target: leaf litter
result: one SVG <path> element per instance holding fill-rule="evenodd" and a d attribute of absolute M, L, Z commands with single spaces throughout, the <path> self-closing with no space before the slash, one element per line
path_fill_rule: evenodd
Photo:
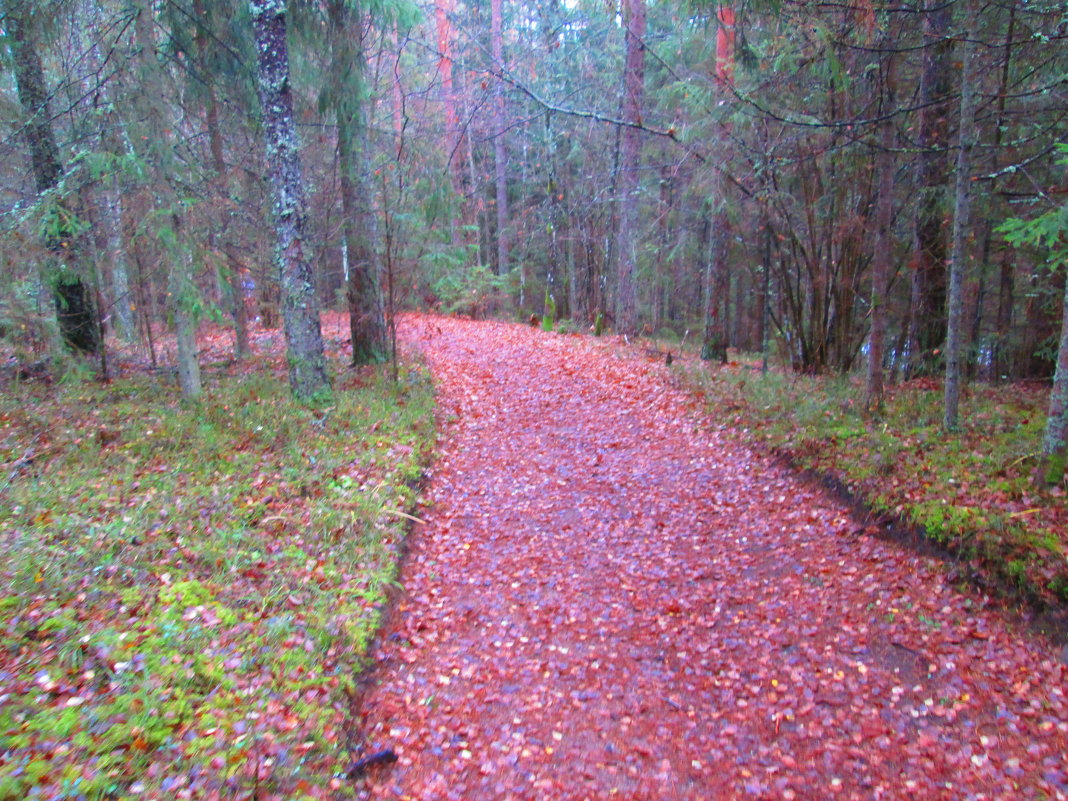
<path fill-rule="evenodd" d="M 362 701 L 362 738 L 370 748 L 390 748 L 398 763 L 359 778 L 359 797 L 399 799 L 1064 798 L 1068 794 L 1066 670 L 1049 644 L 1019 631 L 981 597 L 958 593 L 931 558 L 861 534 L 844 505 L 723 433 L 695 399 L 673 386 L 668 368 L 612 341 L 547 334 L 518 325 L 414 316 L 404 325 L 403 336 L 424 353 L 437 381 L 443 436 L 428 488 L 427 522 L 411 539 L 402 595 L 377 648 L 372 682 Z"/>

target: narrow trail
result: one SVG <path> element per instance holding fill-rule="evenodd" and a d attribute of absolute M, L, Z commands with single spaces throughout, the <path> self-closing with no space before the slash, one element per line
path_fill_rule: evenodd
<path fill-rule="evenodd" d="M 514 325 L 409 317 L 402 332 L 407 342 L 423 351 L 439 384 L 439 407 L 445 423 L 441 458 L 432 470 L 426 525 L 413 534 L 402 596 L 383 636 L 362 710 L 367 749 L 393 747 L 400 760 L 357 779 L 362 799 L 868 799 L 1065 798 L 1068 793 L 1066 670 L 1048 645 L 1011 630 L 998 614 L 949 587 L 929 559 L 866 536 L 844 506 L 722 435 L 691 399 L 671 386 L 666 367 L 592 338 L 564 337 Z"/>

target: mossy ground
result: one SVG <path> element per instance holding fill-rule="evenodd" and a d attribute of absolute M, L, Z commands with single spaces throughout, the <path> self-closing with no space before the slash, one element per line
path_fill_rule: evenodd
<path fill-rule="evenodd" d="M 433 443 L 432 387 L 426 372 L 409 366 L 394 385 L 383 371 L 352 372 L 335 363 L 336 387 L 330 403 L 311 409 L 292 402 L 278 357 L 207 374 L 205 398 L 190 406 L 179 401 L 172 379 L 138 373 L 106 385 L 83 380 L 61 385 L 11 384 L 0 396 L 0 682 L 0 798 L 344 797 L 348 783 L 340 779 L 351 757 L 347 732 L 351 691 L 389 586 L 396 581 L 399 550 L 418 480 Z"/>

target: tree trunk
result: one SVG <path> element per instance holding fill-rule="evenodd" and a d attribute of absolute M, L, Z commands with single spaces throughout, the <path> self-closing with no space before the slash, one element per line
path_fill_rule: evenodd
<path fill-rule="evenodd" d="M 705 268 L 703 274 L 703 317 L 704 325 L 701 355 L 702 360 L 726 363 L 728 359 L 728 325 L 726 309 L 729 304 L 728 243 L 730 226 L 725 195 L 725 183 L 721 174 L 715 173 L 711 198 L 712 207 L 707 223 L 707 248 Z M 723 92 L 733 84 L 734 68 L 735 17 L 732 7 L 724 6 L 717 11 L 716 79 L 718 92 Z M 725 125 L 720 128 L 724 141 L 730 129 Z"/>
<path fill-rule="evenodd" d="M 440 77 L 444 113 L 446 162 L 454 193 L 460 203 L 466 206 L 464 168 L 460 152 L 461 138 L 453 71 L 452 42 L 453 36 L 451 15 L 455 9 L 456 0 L 435 0 L 435 14 L 438 43 L 438 73 Z M 450 234 L 453 247 L 460 247 L 464 241 L 463 231 L 456 224 L 455 214 L 450 221 Z"/>
<path fill-rule="evenodd" d="M 726 258 L 726 243 L 729 227 L 729 221 L 726 214 L 721 181 L 716 179 L 715 201 L 717 205 L 710 213 L 707 223 L 707 246 L 703 285 L 704 325 L 701 358 L 707 361 L 727 362 L 728 333 L 724 308 L 727 301 L 728 280 Z"/>
<path fill-rule="evenodd" d="M 947 169 L 946 139 L 948 132 L 949 97 L 952 91 L 952 41 L 949 34 L 953 5 L 937 0 L 926 0 L 923 25 L 924 47 L 918 104 L 920 108 L 918 123 L 917 141 L 920 151 L 917 160 L 917 184 L 919 195 L 915 222 L 910 329 L 910 360 L 914 373 L 930 373 L 935 369 L 946 334 L 946 245 L 944 236 Z"/>
<path fill-rule="evenodd" d="M 338 164 L 340 179 L 344 234 L 349 267 L 347 292 L 353 365 L 380 363 L 387 360 L 389 347 L 380 280 L 382 270 L 378 251 L 377 230 L 368 170 L 369 145 L 363 98 L 366 64 L 363 42 L 362 22 L 344 0 L 331 0 L 329 11 L 334 80 L 338 82 L 331 98 L 337 120 Z"/>
<path fill-rule="evenodd" d="M 507 126 L 502 77 L 497 77 L 494 86 L 494 142 L 497 260 L 497 275 L 505 275 L 509 269 L 508 208 L 507 185 L 507 154 L 505 136 Z M 491 46 L 494 68 L 503 74 L 504 68 L 502 38 L 502 0 L 491 0 Z"/>
<path fill-rule="evenodd" d="M 71 222 L 76 216 L 61 197 L 47 198 L 59 185 L 63 170 L 52 126 L 48 92 L 32 23 L 34 13 L 25 0 L 8 0 L 0 4 L 10 41 L 18 97 L 26 117 L 23 131 L 29 148 L 37 192 L 46 202 L 45 218 L 42 222 L 44 245 L 53 258 L 53 267 L 46 279 L 50 284 L 60 332 L 65 343 L 73 349 L 92 354 L 98 353 L 102 345 L 100 326 L 92 289 L 85 279 L 89 270 L 76 228 Z"/>
<path fill-rule="evenodd" d="M 865 407 L 872 412 L 881 411 L 883 405 L 885 344 L 888 324 L 886 307 L 888 299 L 892 260 L 892 229 L 895 158 L 893 149 L 895 142 L 895 125 L 889 114 L 894 104 L 893 54 L 889 54 L 883 61 L 884 105 L 882 111 L 886 118 L 880 123 L 881 133 L 880 149 L 876 156 L 877 190 L 875 217 L 875 236 L 873 241 L 871 318 Z M 888 29 L 886 40 L 888 45 L 894 39 Z"/>
<path fill-rule="evenodd" d="M 1011 371 L 1008 345 L 1014 307 L 1015 263 L 1007 251 L 1003 251 L 999 267 L 998 306 L 996 316 L 996 329 L 991 356 L 991 382 L 1000 383 Z M 1005 53 L 1002 64 L 998 89 L 997 114 L 994 130 L 994 145 L 990 168 L 991 173 L 997 174 L 1000 160 L 999 156 L 1002 140 L 1010 75 L 1012 63 L 1017 7 L 1015 3 L 1010 6 L 1004 46 Z M 994 179 L 987 190 L 992 195 L 996 193 L 998 181 Z"/>
<path fill-rule="evenodd" d="M 102 317 L 106 308 L 114 330 L 121 340 L 130 341 L 134 338 L 136 325 L 129 282 L 128 254 L 122 228 L 123 215 L 120 171 L 115 170 L 99 179 L 98 196 L 92 204 L 101 229 L 101 253 L 98 284 L 106 285 L 110 303 L 100 309 Z M 87 118 L 97 121 L 92 132 L 99 150 L 113 160 L 126 152 L 118 131 L 121 124 L 113 110 L 114 88 L 109 84 L 97 88 L 96 81 L 105 61 L 98 39 L 85 35 L 101 26 L 102 15 L 99 0 L 81 0 L 76 11 L 80 30 L 79 46 L 84 49 L 88 71 L 82 79 L 82 105 Z"/>
<path fill-rule="evenodd" d="M 1038 475 L 1041 482 L 1048 486 L 1058 485 L 1064 478 L 1066 465 L 1068 458 L 1068 280 L 1065 280 L 1060 338 L 1055 375 L 1049 401 L 1048 418 L 1042 448 L 1042 461 Z"/>
<path fill-rule="evenodd" d="M 122 196 L 117 187 L 113 186 L 104 189 L 102 193 L 102 221 L 105 231 L 107 255 L 110 261 L 111 291 L 115 323 L 114 328 L 119 338 L 128 341 L 133 340 L 135 333 L 135 323 L 129 279 L 129 268 L 126 247 L 122 234 Z"/>
<path fill-rule="evenodd" d="M 1012 360 L 1009 346 L 1013 312 L 1015 304 L 1015 265 L 1007 250 L 1002 256 L 999 273 L 998 305 L 996 323 L 996 333 L 992 356 L 992 381 L 997 384 L 1004 380 L 1011 380 L 1011 370 Z"/>
<path fill-rule="evenodd" d="M 964 276 L 968 255 L 968 239 L 971 205 L 971 171 L 972 153 L 978 137 L 975 119 L 977 58 L 975 41 L 978 31 L 978 0 L 968 0 L 965 10 L 965 36 L 961 85 L 959 136 L 955 183 L 955 194 L 948 308 L 948 324 L 946 350 L 946 369 L 944 393 L 944 428 L 954 430 L 958 425 L 963 337 Z"/>
<path fill-rule="evenodd" d="M 644 59 L 646 24 L 645 0 L 623 0 L 623 20 L 625 32 L 625 62 L 623 80 L 622 119 L 626 123 L 621 132 L 619 179 L 618 190 L 620 199 L 617 238 L 617 270 L 616 327 L 619 333 L 632 336 L 637 330 L 637 300 L 635 287 L 639 233 L 638 198 L 640 184 L 639 175 L 642 141 L 639 126 L 641 122 L 644 90 Z"/>
<path fill-rule="evenodd" d="M 364 176 L 366 155 L 365 128 L 361 120 L 342 120 L 339 115 L 338 130 L 338 162 L 341 179 L 341 193 L 344 222 L 343 226 L 349 263 L 347 298 L 349 313 L 353 366 L 385 362 L 388 356 L 387 330 L 380 287 L 381 270 L 377 248 L 377 231 L 368 183 Z M 352 130 L 353 123 L 357 128 L 357 133 Z"/>
<path fill-rule="evenodd" d="M 167 212 L 173 228 L 173 247 L 163 249 L 169 256 L 167 287 L 168 309 L 175 329 L 177 350 L 177 367 L 183 396 L 188 399 L 197 397 L 201 391 L 195 333 L 196 321 L 191 310 L 195 302 L 196 289 L 192 277 L 192 258 L 188 243 L 183 239 L 184 216 L 179 199 L 171 183 L 174 178 L 173 148 L 164 100 L 160 93 L 163 81 L 157 60 L 154 32 L 154 12 L 152 3 L 144 3 L 138 10 L 134 25 L 139 51 L 138 57 L 143 109 L 147 119 L 147 129 L 153 138 L 143 137 L 146 154 L 145 160 L 153 171 L 154 195 L 157 208 Z"/>
<path fill-rule="evenodd" d="M 171 313 L 174 319 L 174 327 L 176 335 L 178 377 L 182 396 L 187 399 L 195 399 L 201 395 L 202 387 L 196 343 L 196 322 L 189 309 L 188 299 L 194 290 L 186 284 L 192 276 L 191 253 L 186 249 L 182 249 L 174 256 L 181 261 L 180 265 L 172 265 L 168 273 L 168 295 L 171 299 Z M 183 221 L 180 215 L 174 214 L 172 220 L 175 230 L 176 238 L 180 238 Z"/>
<path fill-rule="evenodd" d="M 317 295 L 310 264 L 304 253 L 306 218 L 304 190 L 292 105 L 286 32 L 286 3 L 282 0 L 250 0 L 249 4 L 257 52 L 258 86 L 263 119 L 267 167 L 272 191 L 278 265 L 282 295 L 282 311 L 291 389 L 298 399 L 311 400 L 329 393 Z"/>

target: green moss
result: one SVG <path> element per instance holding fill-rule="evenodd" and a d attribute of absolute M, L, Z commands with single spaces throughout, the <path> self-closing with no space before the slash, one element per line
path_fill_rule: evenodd
<path fill-rule="evenodd" d="M 70 384 L 30 402 L 16 392 L 0 398 L 0 459 L 16 459 L 45 425 L 50 433 L 48 475 L 30 473 L 11 482 L 0 510 L 0 572 L 7 588 L 0 609 L 20 624 L 0 630 L 0 646 L 21 656 L 15 678 L 28 692 L 13 694 L 0 711 L 8 759 L 0 769 L 0 797 L 26 795 L 33 783 L 13 768 L 39 762 L 46 785 L 59 795 L 121 796 L 150 763 L 198 764 L 211 775 L 242 777 L 238 767 L 247 763 L 251 720 L 284 749 L 315 743 L 300 762 L 272 774 L 270 792 L 286 797 L 297 775 L 314 787 L 325 788 L 345 755 L 336 742 L 336 716 L 349 707 L 345 694 L 378 622 L 378 608 L 396 574 L 397 542 L 403 537 L 406 511 L 433 441 L 432 386 L 423 370 L 406 366 L 396 384 L 384 378 L 357 388 L 339 388 L 328 405 L 310 409 L 293 401 L 283 381 L 266 373 L 213 379 L 201 404 L 187 411 L 152 379 L 136 377 L 107 386 Z M 42 701 L 48 681 L 64 682 L 74 702 L 56 712 Z M 59 741 L 70 744 L 63 757 L 41 759 L 35 744 Z M 293 729 L 274 729 L 258 717 L 270 702 L 281 707 L 268 721 L 297 721 Z M 106 448 L 95 437 L 100 429 L 115 433 Z"/>

